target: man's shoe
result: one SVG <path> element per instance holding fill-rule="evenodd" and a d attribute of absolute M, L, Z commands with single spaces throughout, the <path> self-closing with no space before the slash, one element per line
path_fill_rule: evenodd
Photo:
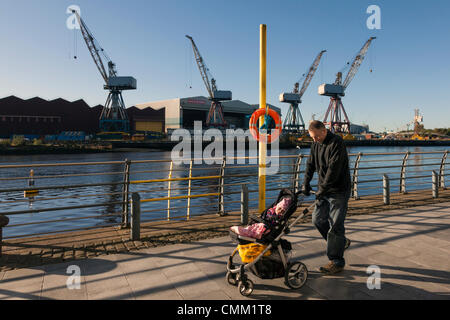
<path fill-rule="evenodd" d="M 351 244 L 351 240 L 347 238 L 346 237 L 346 241 L 344 249 L 345 251 Z"/>
<path fill-rule="evenodd" d="M 319 270 L 321 273 L 330 274 L 334 274 L 340 272 L 345 268 L 343 267 L 337 266 L 334 262 L 330 261 L 327 265 L 324 266 L 319 268 Z"/>

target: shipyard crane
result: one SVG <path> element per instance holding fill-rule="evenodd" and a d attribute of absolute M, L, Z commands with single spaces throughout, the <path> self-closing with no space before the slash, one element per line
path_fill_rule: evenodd
<path fill-rule="evenodd" d="M 212 76 L 209 71 L 192 37 L 188 35 L 185 36 L 190 40 L 194 53 L 196 62 L 198 67 L 204 83 L 208 92 L 209 98 L 211 102 L 211 106 L 208 113 L 206 121 L 207 126 L 221 127 L 225 127 L 227 126 L 226 122 L 224 118 L 223 109 L 221 102 L 222 101 L 232 100 L 232 95 L 231 91 L 218 90 L 216 84 L 216 80 Z"/>
<path fill-rule="evenodd" d="M 364 45 L 356 56 L 344 80 L 342 81 L 343 76 L 341 71 L 337 73 L 334 84 L 324 84 L 320 85 L 318 91 L 319 95 L 330 96 L 330 103 L 325 115 L 323 122 L 332 132 L 343 133 L 350 133 L 350 122 L 343 106 L 341 97 L 345 96 L 345 91 L 348 86 L 356 74 L 363 61 L 371 42 L 377 37 L 371 37 Z"/>
<path fill-rule="evenodd" d="M 294 88 L 292 93 L 284 93 L 280 94 L 279 99 L 280 102 L 290 103 L 290 106 L 287 115 L 283 124 L 283 131 L 290 133 L 305 133 L 305 125 L 298 105 L 302 102 L 301 98 L 307 89 L 318 67 L 323 54 L 327 51 L 325 49 L 318 54 L 313 63 L 304 77 L 305 79 L 301 88 L 300 87 L 300 83 L 301 79 L 295 83 Z"/>
<path fill-rule="evenodd" d="M 78 21 L 82 35 L 96 66 L 105 82 L 104 89 L 109 91 L 107 99 L 100 116 L 100 132 L 124 132 L 126 133 L 130 131 L 130 125 L 122 95 L 122 90 L 132 90 L 136 89 L 136 79 L 128 76 L 117 76 L 116 65 L 111 60 L 103 48 L 101 48 L 98 42 L 88 28 L 84 21 L 76 10 L 72 10 Z M 108 72 L 106 71 L 101 55 L 107 60 Z"/>

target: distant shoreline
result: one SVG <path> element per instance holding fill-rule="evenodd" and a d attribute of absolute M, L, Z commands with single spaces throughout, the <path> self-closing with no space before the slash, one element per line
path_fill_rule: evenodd
<path fill-rule="evenodd" d="M 146 142 L 106 141 L 101 144 L 85 144 L 63 145 L 39 145 L 9 146 L 0 146 L 0 155 L 26 155 L 49 154 L 64 154 L 101 153 L 116 152 L 133 151 L 138 149 L 144 151 L 149 150 L 171 151 L 179 142 L 172 141 Z M 436 146 L 450 146 L 450 140 L 361 140 L 345 140 L 346 146 L 372 146 L 376 147 L 383 146 L 427 146 L 431 147 Z M 297 145 L 301 148 L 310 148 L 311 142 L 302 142 L 297 144 L 284 142 L 279 144 L 280 149 L 295 149 Z M 204 147 L 212 142 L 204 142 L 202 147 Z M 227 146 L 224 143 L 224 148 Z M 246 148 L 249 146 L 246 143 Z"/>
<path fill-rule="evenodd" d="M 63 145 L 59 146 L 51 145 L 52 146 L 44 145 L 39 145 L 11 146 L 0 146 L 0 155 L 23 155 L 46 154 L 62 154 L 64 153 L 69 154 L 92 153 L 102 153 L 111 152 L 115 151 L 111 147 L 111 145 L 94 145 L 88 144 L 84 145 L 80 144 L 81 145 Z"/>

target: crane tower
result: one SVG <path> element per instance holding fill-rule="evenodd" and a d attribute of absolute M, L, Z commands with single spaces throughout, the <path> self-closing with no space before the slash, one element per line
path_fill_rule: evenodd
<path fill-rule="evenodd" d="M 342 72 L 338 72 L 334 84 L 324 84 L 320 85 L 318 91 L 319 95 L 330 96 L 330 102 L 323 121 L 325 125 L 329 127 L 330 131 L 340 133 L 350 133 L 350 122 L 343 106 L 341 97 L 345 96 L 345 91 L 357 72 L 364 58 L 371 43 L 377 37 L 371 37 L 364 45 L 356 56 L 344 81 L 342 83 Z"/>
<path fill-rule="evenodd" d="M 105 83 L 103 88 L 110 91 L 100 116 L 100 131 L 105 132 L 130 132 L 130 125 L 122 95 L 122 90 L 132 90 L 136 89 L 136 79 L 128 76 L 117 76 L 116 66 L 107 55 L 104 49 L 101 48 L 98 42 L 88 28 L 84 21 L 76 10 L 72 10 L 76 17 L 80 26 L 81 32 L 92 57 Z M 108 74 L 100 55 L 101 53 L 108 62 Z"/>
<path fill-rule="evenodd" d="M 305 79 L 302 85 L 301 89 L 299 89 L 300 84 L 300 80 L 295 83 L 293 93 L 282 93 L 279 97 L 279 101 L 282 102 L 289 103 L 290 105 L 288 112 L 283 124 L 283 131 L 290 133 L 304 133 L 305 129 L 304 121 L 299 108 L 299 104 L 303 101 L 301 99 L 309 85 L 319 65 L 322 56 L 326 51 L 325 49 L 318 54 L 313 63 L 306 74 Z"/>
<path fill-rule="evenodd" d="M 206 126 L 221 127 L 225 128 L 227 124 L 224 118 L 222 105 L 221 101 L 232 100 L 232 95 L 231 91 L 218 90 L 216 85 L 216 81 L 209 72 L 209 70 L 206 65 L 192 37 L 188 35 L 185 36 L 190 40 L 194 53 L 196 62 L 198 67 L 209 96 L 209 100 L 211 101 L 211 105 L 206 121 Z"/>

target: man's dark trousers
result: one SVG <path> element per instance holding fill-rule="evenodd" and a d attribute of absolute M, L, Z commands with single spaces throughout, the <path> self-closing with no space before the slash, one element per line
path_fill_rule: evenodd
<path fill-rule="evenodd" d="M 344 193 L 333 193 L 326 196 L 322 196 L 316 203 L 315 209 L 312 215 L 312 221 L 322 236 L 327 242 L 327 255 L 330 261 L 334 262 L 338 267 L 344 267 L 345 265 L 344 253 L 346 241 L 344 223 L 348 207 L 348 201 L 350 197 L 350 192 L 346 192 Z"/>

